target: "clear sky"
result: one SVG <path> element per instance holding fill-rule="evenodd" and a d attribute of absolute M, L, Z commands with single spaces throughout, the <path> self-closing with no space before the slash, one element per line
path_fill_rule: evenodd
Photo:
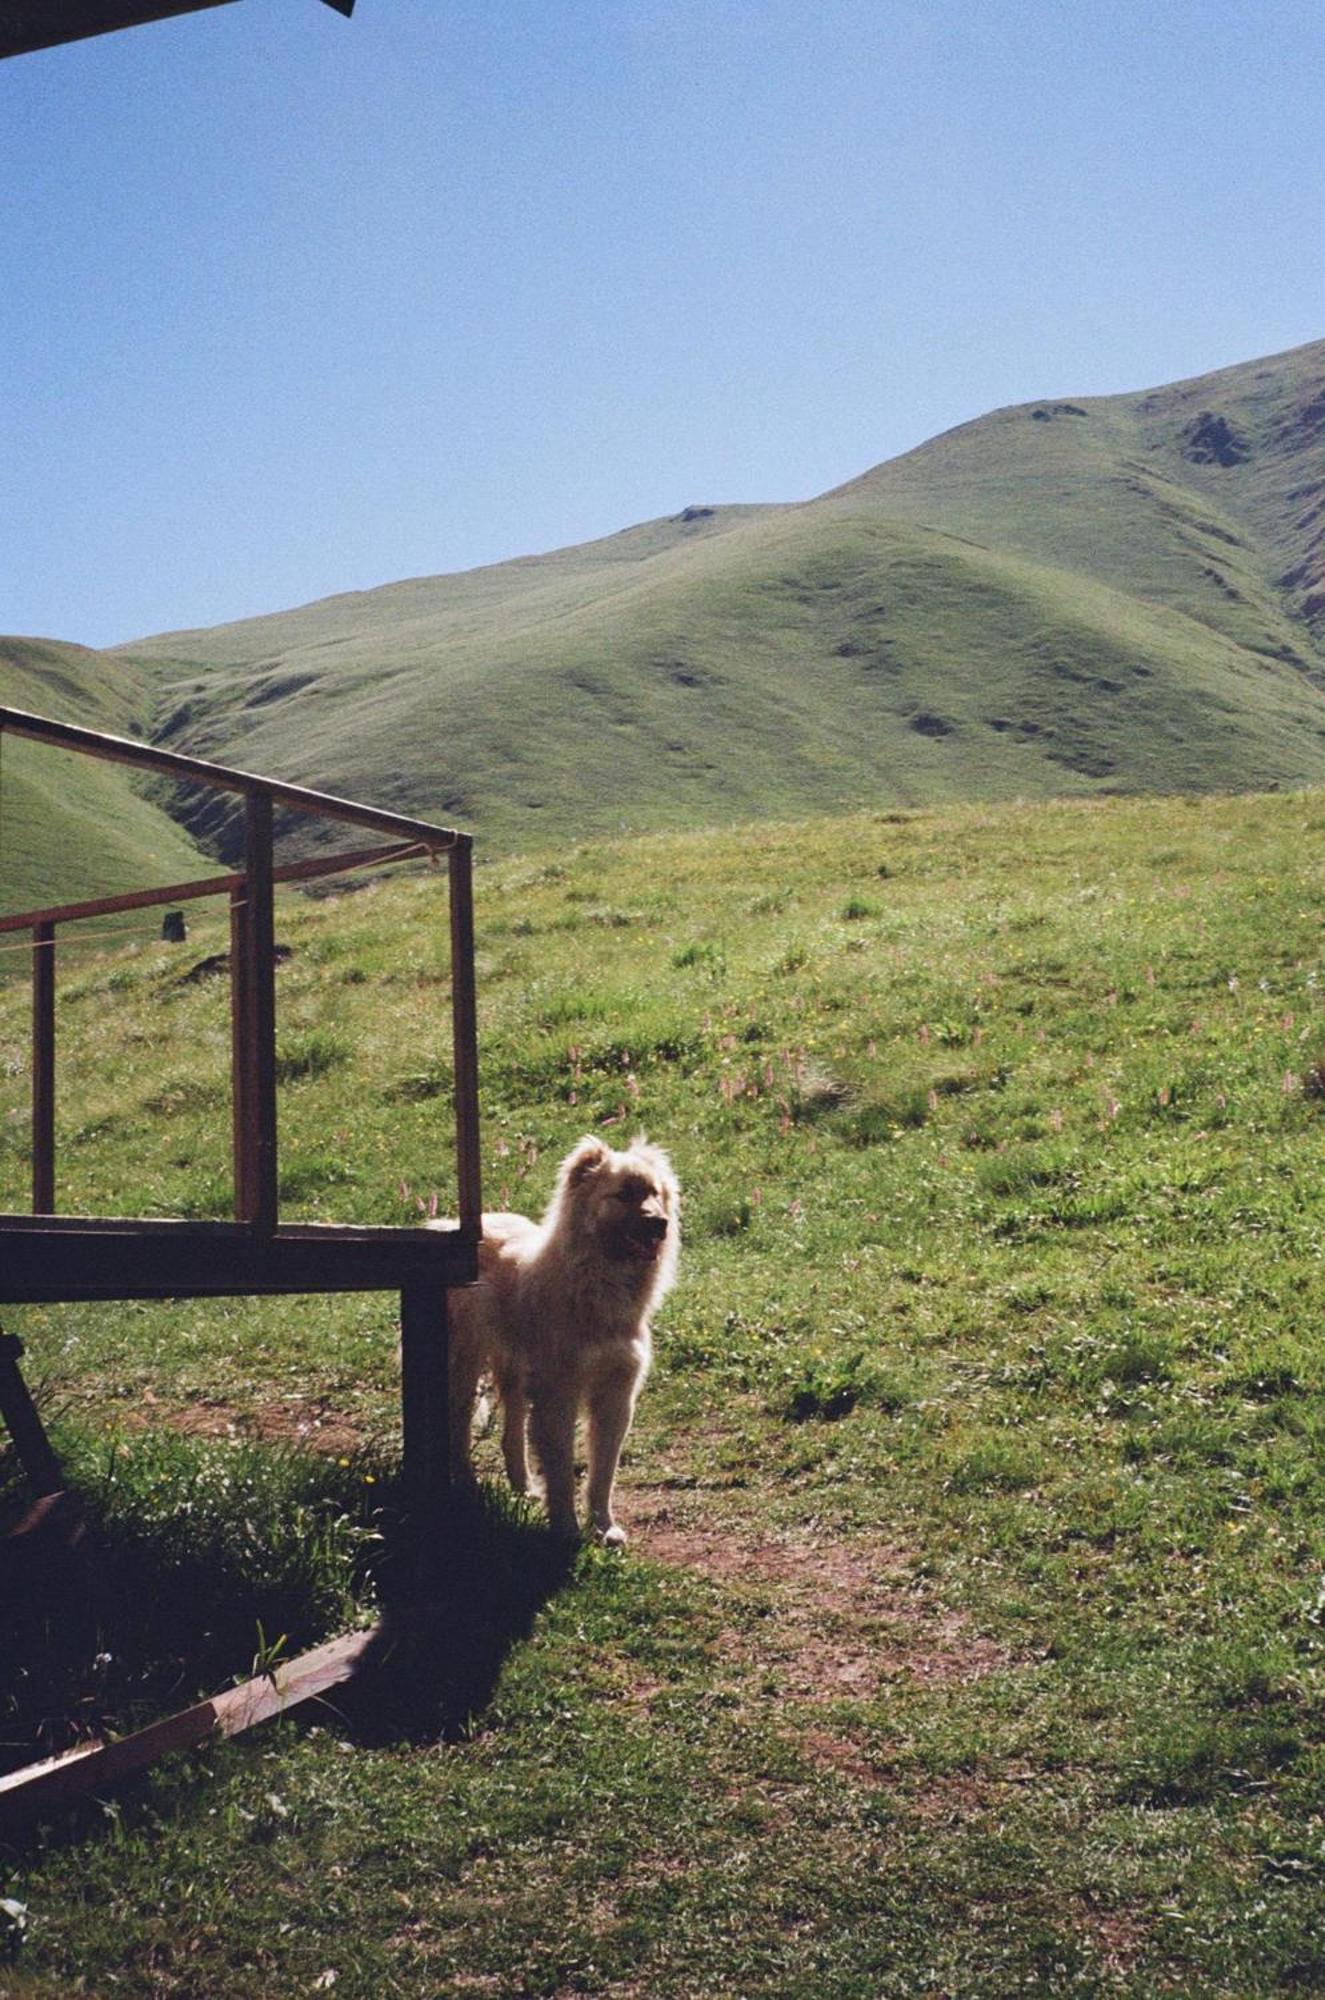
<path fill-rule="evenodd" d="M 1325 11 L 1318 0 L 360 0 L 350 22 L 313 0 L 238 0 L 240 4 L 0 63 L 0 630 L 105 644 L 579 541 L 694 503 L 803 499 L 1000 403 L 1147 387 L 1325 336 Z"/>

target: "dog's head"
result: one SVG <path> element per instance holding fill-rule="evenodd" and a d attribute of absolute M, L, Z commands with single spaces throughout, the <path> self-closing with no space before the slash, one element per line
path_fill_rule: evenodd
<path fill-rule="evenodd" d="M 604 1254 L 612 1261 L 670 1281 L 679 1242 L 679 1187 L 666 1153 L 639 1137 L 625 1151 L 616 1151 L 596 1137 L 584 1137 L 562 1163 L 556 1200 L 563 1210 L 574 1214 L 577 1226 L 593 1236 Z"/>

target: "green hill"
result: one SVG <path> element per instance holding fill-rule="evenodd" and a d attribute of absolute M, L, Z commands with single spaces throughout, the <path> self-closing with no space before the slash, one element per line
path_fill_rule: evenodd
<path fill-rule="evenodd" d="M 588 545 L 458 575 L 416 579 L 206 631 L 171 633 L 121 650 L 156 676 L 161 734 L 194 750 L 477 826 L 491 846 L 531 846 L 574 835 L 886 804 L 1073 793 L 1264 789 L 1325 779 L 1325 342 L 1140 395 L 1022 405 L 961 427 L 817 500 L 793 507 L 693 508 Z"/>
<path fill-rule="evenodd" d="M 0 909 L 14 911 L 190 877 L 204 871 L 197 848 L 161 806 L 142 794 L 124 769 L 0 734 Z M 128 662 L 82 647 L 48 641 L 0 639 L 0 704 L 126 735 L 143 733 L 148 703 L 143 671 Z"/>
<path fill-rule="evenodd" d="M 900 521 L 933 524 L 1184 612 L 1255 652 L 1268 653 L 1319 677 L 1325 657 L 1325 341 L 1282 355 L 1138 395 L 1030 404 L 998 412 L 942 436 L 840 488 L 824 502 L 851 517 L 868 508 Z"/>

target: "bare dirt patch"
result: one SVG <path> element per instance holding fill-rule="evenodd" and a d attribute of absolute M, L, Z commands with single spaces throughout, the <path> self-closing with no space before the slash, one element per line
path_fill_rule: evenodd
<path fill-rule="evenodd" d="M 1090 1902 L 1074 1897 L 1073 1905 L 1078 1934 L 1096 1955 L 1100 1972 L 1112 1978 L 1121 1979 L 1133 1974 L 1144 1954 L 1147 1942 L 1146 1926 L 1141 1916 L 1122 1909 L 1101 1908 Z"/>
<path fill-rule="evenodd" d="M 625 1510 L 640 1552 L 656 1560 L 701 1572 L 752 1613 L 726 1628 L 718 1652 L 734 1665 L 759 1673 L 765 1693 L 809 1705 L 869 1700 L 900 1675 L 934 1685 L 969 1683 L 1012 1664 L 1012 1655 L 994 1640 L 973 1631 L 965 1617 L 935 1602 L 932 1592 L 916 1578 L 910 1552 L 875 1536 L 840 1537 L 807 1528 L 802 1534 L 775 1533 L 753 1518 L 748 1495 L 633 1486 Z M 829 1754 L 829 1732 L 822 1732 L 827 1760 L 840 1767 L 841 1755 Z"/>
<path fill-rule="evenodd" d="M 162 1427 L 190 1437 L 228 1439 L 297 1445 L 337 1456 L 352 1455 L 365 1449 L 371 1442 L 369 1433 L 321 1398 L 296 1396 L 286 1401 L 267 1401 L 245 1409 L 204 1397 L 183 1405 L 164 1403 L 148 1390 L 133 1409 L 117 1413 L 117 1420 L 130 1429 Z"/>

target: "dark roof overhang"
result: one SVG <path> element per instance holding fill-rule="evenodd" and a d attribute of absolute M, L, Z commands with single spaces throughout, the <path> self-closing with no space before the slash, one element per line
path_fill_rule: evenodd
<path fill-rule="evenodd" d="M 221 5 L 233 4 L 233 0 L 21 0 L 0 0 L 0 59 L 128 27 Z M 347 18 L 352 14 L 354 0 L 324 0 Z"/>

